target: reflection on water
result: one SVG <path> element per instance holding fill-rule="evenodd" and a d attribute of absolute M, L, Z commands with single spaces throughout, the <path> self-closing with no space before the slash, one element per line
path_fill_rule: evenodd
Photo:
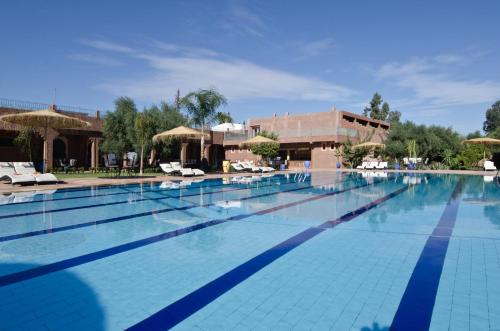
<path fill-rule="evenodd" d="M 470 204 L 478 205 L 483 207 L 483 215 L 489 219 L 491 223 L 500 226 L 500 187 L 498 177 L 488 176 L 480 177 L 482 176 L 468 176 L 468 177 L 465 183 L 464 192 L 464 202 Z"/>

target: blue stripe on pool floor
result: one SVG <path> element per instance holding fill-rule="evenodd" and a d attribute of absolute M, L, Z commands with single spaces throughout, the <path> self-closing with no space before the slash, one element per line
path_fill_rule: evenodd
<path fill-rule="evenodd" d="M 153 210 L 139 213 L 92 221 L 64 226 L 16 234 L 4 236 L 0 237 L 0 242 L 4 242 L 24 238 L 54 233 L 103 224 L 111 223 L 151 215 L 156 215 L 172 211 L 181 211 L 199 207 L 209 207 L 215 205 L 215 203 L 213 203 L 202 205 L 191 203 L 190 206 L 178 207 L 171 207 L 157 210 Z M 272 195 L 282 193 L 291 192 L 303 189 L 311 188 L 313 186 L 305 186 L 303 187 L 275 192 L 266 193 L 242 198 L 238 199 L 243 201 Z M 229 190 L 223 190 L 207 193 L 206 194 L 247 190 L 252 188 L 236 188 Z M 168 196 L 164 198 L 149 198 L 143 200 L 151 200 L 157 202 L 162 200 L 171 198 L 176 199 L 180 198 Z M 185 195 L 182 197 L 196 196 L 201 194 L 198 193 L 196 194 Z M 264 185 L 260 187 L 274 186 L 272 185 Z M 279 186 L 282 187 L 288 184 L 284 184 Z M 293 185 L 297 183 L 289 183 Z"/>
<path fill-rule="evenodd" d="M 458 211 L 463 184 L 463 180 L 461 178 L 456 185 L 454 190 L 447 204 L 437 225 L 428 239 L 423 249 L 412 274 L 395 315 L 390 329 L 396 331 L 403 330 L 428 330 L 430 326 L 434 306 L 441 275 L 450 239 L 455 223 Z"/>
<path fill-rule="evenodd" d="M 294 202 L 270 208 L 247 214 L 241 214 L 222 219 L 213 220 L 187 227 L 163 233 L 146 238 L 127 243 L 102 250 L 91 253 L 33 268 L 2 276 L 0 276 L 0 287 L 9 285 L 62 270 L 91 262 L 158 242 L 212 226 L 232 221 L 241 220 L 256 215 L 261 215 L 282 209 L 287 208 L 341 193 L 371 185 L 369 182 L 365 184 L 331 192 L 325 193 Z M 309 186 L 307 187 L 291 189 L 286 192 L 297 191 L 313 187 Z M 279 194 L 284 192 L 277 192 L 275 193 L 268 193 L 267 195 Z M 379 181 L 373 183 L 381 183 Z M 255 197 L 246 198 L 251 199 Z"/>
<path fill-rule="evenodd" d="M 140 322 L 129 328 L 128 330 L 165 330 L 173 327 L 201 309 L 251 276 L 292 250 L 324 231 L 328 229 L 349 221 L 407 190 L 409 186 L 405 186 L 385 196 L 375 200 L 368 204 L 344 215 L 334 220 L 328 221 L 317 227 L 311 227 L 267 250 L 219 277 L 187 295 Z"/>

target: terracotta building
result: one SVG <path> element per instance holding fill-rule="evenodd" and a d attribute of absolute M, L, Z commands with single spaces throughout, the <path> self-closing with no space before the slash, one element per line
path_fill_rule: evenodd
<path fill-rule="evenodd" d="M 321 112 L 292 115 L 287 113 L 282 116 L 273 115 L 272 117 L 250 119 L 244 131 L 238 132 L 226 132 L 223 143 L 226 150 L 225 158 L 232 161 L 241 160 L 252 160 L 257 161 L 258 157 L 245 148 L 240 148 L 239 143 L 254 136 L 263 131 L 273 132 L 277 134 L 280 145 L 280 158 L 287 161 L 289 168 L 302 168 L 305 160 L 311 161 L 311 167 L 316 169 L 325 168 L 334 168 L 337 162 L 341 161 L 339 150 L 348 139 L 353 142 L 370 137 L 372 141 L 379 142 L 383 141 L 390 127 L 389 123 L 333 108 L 327 112 Z"/>
<path fill-rule="evenodd" d="M 6 114 L 32 111 L 52 108 L 58 112 L 66 115 L 79 118 L 90 123 L 91 127 L 76 129 L 61 129 L 55 130 L 51 128 L 48 132 L 48 151 L 47 168 L 51 169 L 56 166 L 57 160 L 65 160 L 74 159 L 78 167 L 90 168 L 99 166 L 99 143 L 102 138 L 102 121 L 98 110 L 94 111 L 73 107 L 53 105 L 4 99 L 0 99 L 0 116 Z M 21 152 L 20 148 L 14 145 L 14 139 L 22 128 L 21 126 L 0 121 L 0 161 L 4 162 L 13 161 L 28 161 L 29 157 Z M 41 170 L 43 145 L 42 130 L 39 130 L 39 135 L 35 136 L 33 144 L 32 160 L 36 163 Z M 94 112 L 94 116 L 88 114 L 88 112 Z"/>
<path fill-rule="evenodd" d="M 287 161 L 289 169 L 302 168 L 304 161 L 311 161 L 311 168 L 334 168 L 341 159 L 339 153 L 343 143 L 349 139 L 354 142 L 370 137 L 371 141 L 379 142 L 383 141 L 389 129 L 389 123 L 373 119 L 334 108 L 327 112 L 321 112 L 293 115 L 287 113 L 282 116 L 274 115 L 270 117 L 250 119 L 246 125 L 246 130 L 222 133 L 210 131 L 208 140 L 206 138 L 204 155 L 210 165 L 220 167 L 223 160 L 260 160 L 250 150 L 239 146 L 242 141 L 249 139 L 264 130 L 278 134 L 280 145 L 279 157 Z M 102 156 L 99 149 L 99 145 L 102 138 L 102 120 L 98 111 L 86 110 L 79 108 L 0 99 L 0 115 L 11 113 L 38 110 L 53 107 L 59 112 L 90 122 L 91 127 L 80 129 L 69 129 L 49 130 L 48 169 L 57 166 L 58 160 L 76 159 L 78 167 L 91 168 L 102 166 Z M 14 139 L 18 134 L 21 127 L 0 121 L 0 161 L 24 161 L 29 160 L 14 143 Z M 200 145 L 197 140 L 181 143 L 180 159 L 188 165 L 197 163 L 200 155 Z M 40 164 L 42 160 L 42 140 L 41 135 L 34 140 L 34 161 Z"/>

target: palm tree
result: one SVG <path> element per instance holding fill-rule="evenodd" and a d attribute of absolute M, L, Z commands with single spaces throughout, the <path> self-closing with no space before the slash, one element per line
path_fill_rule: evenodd
<path fill-rule="evenodd" d="M 201 147 L 200 154 L 200 159 L 203 159 L 204 153 L 204 140 L 205 126 L 214 122 L 216 118 L 218 108 L 228 103 L 224 96 L 214 89 L 209 89 L 207 90 L 201 89 L 195 92 L 191 92 L 180 100 L 180 105 L 185 108 L 191 119 L 196 125 L 200 126 L 203 135 L 200 142 Z"/>

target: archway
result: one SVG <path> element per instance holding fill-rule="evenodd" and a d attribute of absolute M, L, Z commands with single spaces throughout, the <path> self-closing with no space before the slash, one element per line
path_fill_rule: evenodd
<path fill-rule="evenodd" d="M 53 142 L 53 159 L 54 161 L 59 160 L 63 160 L 67 158 L 66 152 L 67 148 L 66 144 L 62 139 L 58 138 L 55 138 Z"/>

